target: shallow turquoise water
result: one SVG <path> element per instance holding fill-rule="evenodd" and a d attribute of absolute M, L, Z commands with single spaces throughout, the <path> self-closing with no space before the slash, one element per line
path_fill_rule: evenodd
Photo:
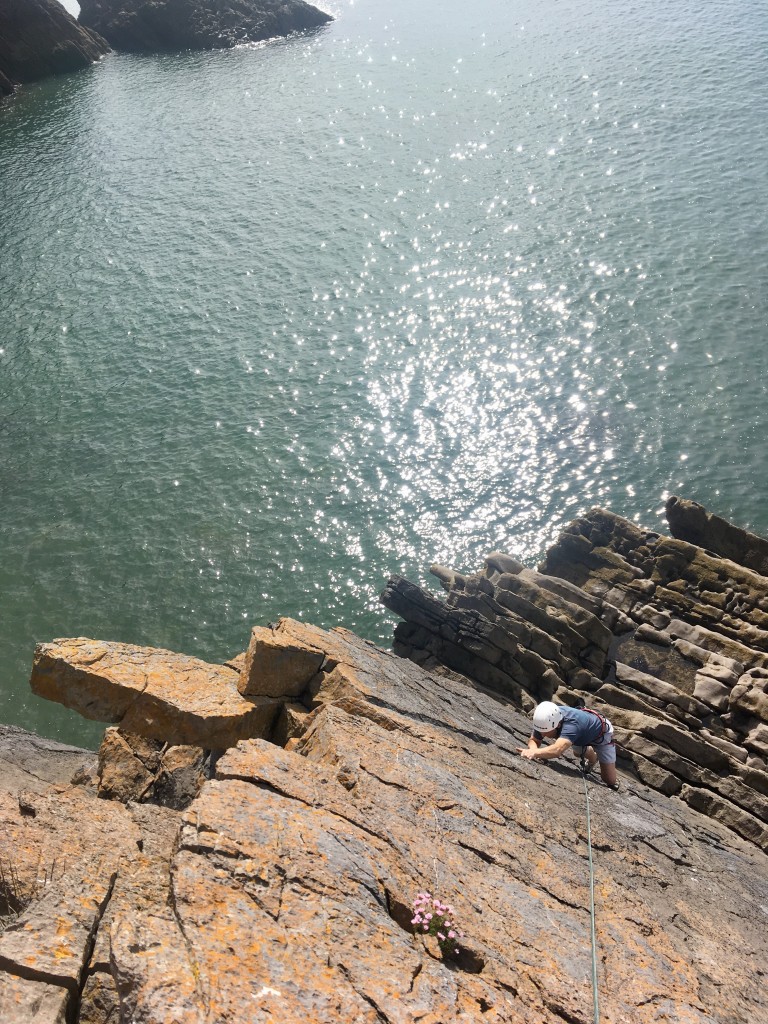
<path fill-rule="evenodd" d="M 617 3 L 479 0 L 468 11 L 451 4 L 338 0 L 335 23 L 316 35 L 221 53 L 141 57 L 112 55 L 88 72 L 31 86 L 0 112 L 0 487 L 0 718 L 70 740 L 92 742 L 101 730 L 29 696 L 27 682 L 34 642 L 58 636 L 86 635 L 166 647 L 219 661 L 244 647 L 250 625 L 288 614 L 328 626 L 339 623 L 388 644 L 393 622 L 376 601 L 391 571 L 426 581 L 433 560 L 472 570 L 492 548 L 513 551 L 532 564 L 563 523 L 597 503 L 654 526 L 667 493 L 683 493 L 757 531 L 768 532 L 766 370 L 768 144 L 764 130 L 768 9 L 763 2 Z"/>

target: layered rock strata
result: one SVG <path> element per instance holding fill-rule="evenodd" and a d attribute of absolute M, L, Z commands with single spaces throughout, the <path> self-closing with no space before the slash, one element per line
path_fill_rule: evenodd
<path fill-rule="evenodd" d="M 0 95 L 9 94 L 17 84 L 29 82 L 51 75 L 81 69 L 93 63 L 109 51 L 109 44 L 97 33 L 78 23 L 57 0 L 0 0 Z"/>
<path fill-rule="evenodd" d="M 764 575 L 768 575 L 768 540 L 751 533 L 706 510 L 701 504 L 674 496 L 666 502 L 666 515 L 673 537 L 694 544 Z"/>
<path fill-rule="evenodd" d="M 442 664 L 528 707 L 538 700 L 552 698 L 571 705 L 583 700 L 605 712 L 615 726 L 620 756 L 643 782 L 719 820 L 763 849 L 768 848 L 768 577 L 700 546 L 645 530 L 607 511 L 595 509 L 567 527 L 536 573 L 504 554 L 492 554 L 479 573 L 465 576 L 440 566 L 432 567 L 448 594 L 445 601 L 399 577 L 391 578 L 381 600 L 405 620 L 395 628 L 395 651 L 430 668 Z M 728 550 L 754 565 L 759 561 L 759 539 L 717 526 L 718 536 L 729 538 Z M 698 537 L 713 517 L 680 499 L 671 499 L 668 508 L 678 531 L 685 511 L 697 522 Z"/>
<path fill-rule="evenodd" d="M 505 699 L 444 668 L 438 675 L 340 630 L 323 631 L 284 619 L 274 631 L 256 630 L 240 667 L 239 690 L 270 695 L 297 716 L 285 747 L 261 737 L 241 739 L 216 761 L 214 776 L 185 810 L 95 798 L 95 787 L 50 785 L 26 797 L 0 789 L 2 860 L 12 855 L 18 889 L 43 889 L 0 936 L 0 1018 L 16 1021 L 160 1022 L 373 1024 L 510 1022 L 589 1024 L 593 1016 L 583 784 L 573 761 L 532 763 L 517 756 L 529 730 L 529 719 Z M 636 782 L 619 794 L 593 785 L 591 804 L 595 853 L 599 991 L 603 1020 L 734 1024 L 766 1017 L 768 857 L 721 824 Z M 412 899 L 426 889 L 453 905 L 463 936 L 458 956 L 445 961 L 436 942 L 412 925 Z M 93 771 L 84 755 L 81 782 Z M 124 669 L 129 678 L 137 661 L 131 656 Z M 40 883 L 41 864 L 52 881 Z"/>
<path fill-rule="evenodd" d="M 81 0 L 80 22 L 104 36 L 115 49 L 131 52 L 158 52 L 174 50 L 225 49 L 239 45 L 317 28 L 333 20 L 331 16 L 302 0 L 227 0 L 223 3 L 212 0 Z"/>

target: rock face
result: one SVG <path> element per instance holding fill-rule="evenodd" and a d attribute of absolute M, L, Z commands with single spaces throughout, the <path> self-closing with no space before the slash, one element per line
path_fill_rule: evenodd
<path fill-rule="evenodd" d="M 668 507 L 678 530 L 684 520 L 700 539 L 707 538 L 708 549 L 646 531 L 609 512 L 595 509 L 566 529 L 536 573 L 502 553 L 489 556 L 482 572 L 466 577 L 438 565 L 432 569 L 449 595 L 444 601 L 396 576 L 390 580 L 381 600 L 405 620 L 395 628 L 395 651 L 430 668 L 447 666 L 526 707 L 549 697 L 571 705 L 583 701 L 603 711 L 613 723 L 621 757 L 647 785 L 679 798 L 766 850 L 768 843 L 768 577 L 712 552 L 719 546 L 757 565 L 762 542 L 719 520 L 692 504 L 674 498 Z"/>
<path fill-rule="evenodd" d="M 573 760 L 531 763 L 518 757 L 531 723 L 510 701 L 443 667 L 432 672 L 338 629 L 328 632 L 285 619 L 267 637 L 257 628 L 240 666 L 239 686 L 289 690 L 274 697 L 293 726 L 285 748 L 262 737 L 241 739 L 221 756 L 193 802 L 184 810 L 96 797 L 114 748 L 151 774 L 159 765 L 156 740 L 110 730 L 95 770 L 84 751 L 74 787 L 55 781 L 0 790 L 0 886 L 8 904 L 14 891 L 25 896 L 0 936 L 0 1020 L 31 1022 L 250 1024 L 348 1021 L 357 1024 L 477 1024 L 478 1020 L 512 1024 L 590 1024 L 592 1008 L 588 870 L 586 860 L 584 785 Z M 765 972 L 768 955 L 768 856 L 725 824 L 625 776 L 621 794 L 591 783 L 601 1020 L 732 1024 L 768 1018 Z M 563 617 L 565 596 L 584 635 L 581 641 L 561 627 L 552 672 L 563 672 L 580 650 L 596 665 L 604 639 L 594 601 L 561 582 L 552 584 L 549 615 Z M 461 932 L 458 955 L 445 959 L 436 941 L 412 923 L 413 898 L 426 890 L 452 905 Z M 116 649 L 100 685 L 113 696 L 118 677 L 134 678 L 135 652 L 121 668 Z M 679 727 L 648 715 L 660 749 Z M 709 754 L 706 771 L 723 778 L 725 750 Z M 30 755 L 17 772 L 47 776 Z M 77 645 L 69 648 L 79 673 L 83 663 Z M 90 708 L 98 684 L 90 678 Z"/>
<path fill-rule="evenodd" d="M 10 93 L 15 84 L 30 82 L 54 74 L 85 68 L 109 51 L 109 44 L 95 32 L 79 24 L 62 6 L 57 0 L 0 0 L 0 95 Z"/>
<path fill-rule="evenodd" d="M 639 1024 L 730 1024 L 768 1020 L 768 857 L 766 853 L 766 653 L 756 632 L 762 576 L 692 546 L 650 534 L 596 509 L 565 532 L 538 574 L 497 553 L 475 577 L 434 567 L 449 596 L 444 602 L 400 579 L 390 581 L 385 600 L 409 618 L 397 628 L 397 653 L 386 652 L 340 628 L 329 632 L 286 619 L 270 629 L 254 628 L 247 652 L 218 667 L 161 651 L 80 640 L 42 645 L 35 654 L 33 685 L 40 693 L 121 724 L 107 731 L 98 756 L 0 729 L 0 1020 L 23 1024 L 268 1024 L 414 1024 L 589 1024 L 593 1018 L 585 789 L 589 792 L 596 886 L 597 980 L 601 1020 Z M 533 763 L 518 756 L 531 730 L 525 708 L 544 695 L 575 702 L 581 695 L 610 714 L 622 745 L 620 792 L 581 778 L 575 758 Z M 414 898 L 425 891 L 449 904 L 461 934 L 452 955 L 414 919 Z M 747 613 L 717 620 L 717 595 L 737 588 Z M 271 717 L 230 714 L 223 729 L 221 709 L 267 701 Z"/>
<path fill-rule="evenodd" d="M 302 0 L 227 0 L 221 3 L 210 0 L 82 0 L 80 21 L 105 37 L 115 49 L 133 52 L 153 52 L 188 49 L 219 49 L 317 28 L 333 20 L 330 16 Z"/>

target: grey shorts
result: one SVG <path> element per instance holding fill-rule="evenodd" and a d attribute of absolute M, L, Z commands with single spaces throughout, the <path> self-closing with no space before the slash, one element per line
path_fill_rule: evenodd
<path fill-rule="evenodd" d="M 613 728 L 608 722 L 608 729 L 601 741 L 589 745 L 595 752 L 600 764 L 614 764 L 616 761 L 616 748 L 613 739 Z M 585 748 L 577 746 L 573 746 L 574 753 L 580 758 Z"/>

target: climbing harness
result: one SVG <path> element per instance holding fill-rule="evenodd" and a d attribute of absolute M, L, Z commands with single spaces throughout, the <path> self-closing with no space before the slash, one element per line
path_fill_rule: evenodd
<path fill-rule="evenodd" d="M 606 718 L 600 713 L 590 708 L 583 707 L 582 710 L 591 715 L 593 715 L 600 721 L 601 732 L 597 742 L 603 743 L 602 742 L 608 730 L 608 723 Z"/>
<path fill-rule="evenodd" d="M 592 848 L 589 793 L 587 784 L 588 766 L 585 753 L 581 753 L 580 768 L 584 787 L 586 803 L 587 839 L 588 845 L 590 885 L 591 948 L 592 952 L 592 974 L 594 1017 L 594 1024 L 599 1024 L 599 1010 L 597 968 L 597 949 L 595 920 L 594 875 Z"/>

